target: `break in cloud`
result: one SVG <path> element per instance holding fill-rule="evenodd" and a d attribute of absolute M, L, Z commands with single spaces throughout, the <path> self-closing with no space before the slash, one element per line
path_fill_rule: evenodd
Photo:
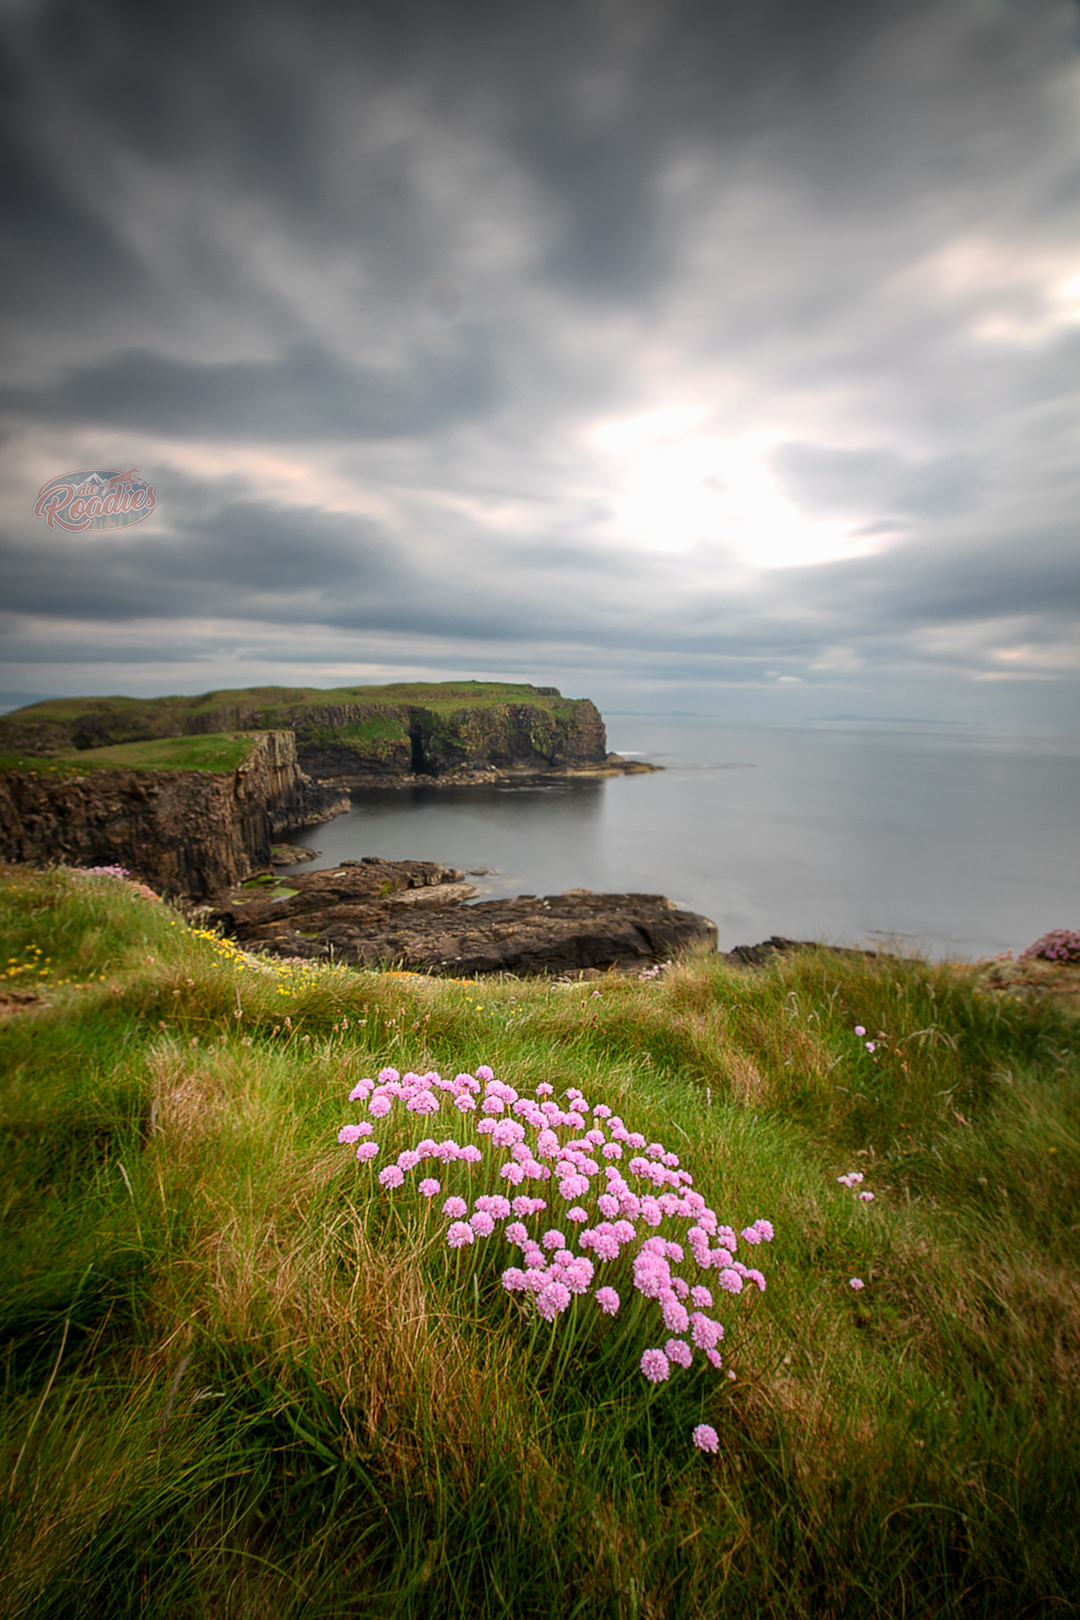
<path fill-rule="evenodd" d="M 200 691 L 216 686 L 465 676 L 534 679 L 615 707 L 782 719 L 842 712 L 1058 724 L 1076 720 L 1080 664 L 1075 431 L 1080 394 L 1080 20 L 1074 0 L 762 0 L 544 0 L 544 4 L 189 6 L 173 12 L 110 0 L 6 0 L 6 190 L 0 515 L 5 553 L 1 689 L 31 693 Z M 38 486 L 68 469 L 136 466 L 158 486 L 159 508 L 146 523 L 115 532 L 58 533 L 30 515 Z"/>

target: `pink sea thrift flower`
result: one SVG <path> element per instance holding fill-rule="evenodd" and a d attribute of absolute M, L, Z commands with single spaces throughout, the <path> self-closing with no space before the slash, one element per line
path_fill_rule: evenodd
<path fill-rule="evenodd" d="M 714 1348 L 708 1348 L 705 1352 L 707 1359 L 714 1368 L 718 1370 L 722 1367 L 722 1358 L 719 1352 Z"/>
<path fill-rule="evenodd" d="M 569 1306 L 572 1296 L 570 1290 L 560 1281 L 546 1283 L 536 1296 L 537 1313 L 546 1320 L 552 1320 Z"/>
<path fill-rule="evenodd" d="M 446 1240 L 449 1247 L 456 1249 L 474 1242 L 474 1233 L 471 1227 L 463 1221 L 456 1221 L 448 1228 Z"/>
<path fill-rule="evenodd" d="M 495 1222 L 490 1213 L 482 1210 L 473 1213 L 469 1223 L 477 1237 L 486 1237 L 494 1230 Z"/>
<path fill-rule="evenodd" d="M 704 1451 L 715 1454 L 719 1447 L 719 1438 L 717 1432 L 712 1426 L 705 1424 L 696 1426 L 692 1433 L 692 1441 L 695 1447 Z"/>
<path fill-rule="evenodd" d="M 338 1144 L 351 1144 L 357 1141 L 365 1134 L 369 1133 L 374 1128 L 368 1123 L 365 1131 L 360 1125 L 353 1124 L 342 1127 L 337 1136 Z"/>
<path fill-rule="evenodd" d="M 594 1297 L 602 1312 L 608 1315 L 616 1314 L 620 1306 L 620 1297 L 614 1289 L 609 1287 L 604 1287 L 597 1290 Z"/>
<path fill-rule="evenodd" d="M 379 1151 L 379 1147 L 378 1143 L 372 1140 L 367 1140 L 359 1143 L 356 1149 L 356 1158 L 361 1162 L 369 1160 L 375 1157 Z"/>
<path fill-rule="evenodd" d="M 864 1026 L 860 1025 L 856 1025 L 854 1028 L 854 1032 L 857 1036 L 862 1037 L 866 1035 L 866 1030 Z"/>
<path fill-rule="evenodd" d="M 405 1179 L 403 1170 L 396 1164 L 387 1166 L 379 1173 L 378 1180 L 380 1185 L 389 1189 L 396 1189 L 402 1185 Z"/>
<path fill-rule="evenodd" d="M 426 1178 L 420 1181 L 418 1188 L 419 1193 L 426 1198 L 430 1198 L 438 1194 L 440 1190 L 440 1182 L 433 1178 Z"/>
<path fill-rule="evenodd" d="M 673 1338 L 668 1340 L 664 1347 L 664 1352 L 667 1356 L 669 1361 L 684 1368 L 691 1367 L 693 1359 L 693 1349 L 684 1340 Z"/>
<path fill-rule="evenodd" d="M 464 1199 L 457 1195 L 448 1197 L 443 1206 L 442 1213 L 450 1219 L 458 1219 L 466 1215 L 468 1207 Z"/>
<path fill-rule="evenodd" d="M 589 1218 L 587 1212 L 580 1206 L 574 1206 L 566 1212 L 565 1218 L 576 1223 L 587 1223 Z"/>
<path fill-rule="evenodd" d="M 566 1241 L 563 1233 L 556 1229 L 550 1229 L 541 1237 L 541 1245 L 548 1250 L 566 1248 Z"/>
<path fill-rule="evenodd" d="M 874 1193 L 870 1191 L 861 1191 L 858 1195 L 859 1200 L 867 1202 L 874 1201 Z"/>
<path fill-rule="evenodd" d="M 865 1287 L 865 1283 L 860 1278 L 852 1277 L 849 1281 L 849 1285 L 853 1290 L 857 1291 L 861 1290 Z"/>
<path fill-rule="evenodd" d="M 670 1366 L 667 1356 L 660 1349 L 646 1349 L 641 1358 L 640 1364 L 642 1373 L 650 1382 L 655 1383 L 666 1381 L 670 1375 Z"/>
<path fill-rule="evenodd" d="M 488 1065 L 480 1065 L 475 1072 L 477 1079 L 481 1081 L 488 1081 L 494 1078 L 493 1070 Z"/>
<path fill-rule="evenodd" d="M 515 1267 L 510 1267 L 503 1272 L 501 1278 L 502 1286 L 508 1291 L 521 1291 L 527 1288 L 526 1276 L 523 1271 Z"/>
<path fill-rule="evenodd" d="M 712 1309 L 713 1297 L 711 1291 L 703 1286 L 697 1286 L 691 1289 L 690 1295 L 693 1305 L 702 1310 Z"/>

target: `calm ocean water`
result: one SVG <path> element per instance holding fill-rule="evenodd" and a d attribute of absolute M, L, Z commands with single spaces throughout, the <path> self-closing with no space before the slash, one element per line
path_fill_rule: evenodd
<path fill-rule="evenodd" d="M 586 887 L 597 891 L 661 893 L 717 922 L 721 950 L 777 934 L 846 944 L 887 942 L 942 958 L 970 959 L 1022 948 L 1052 927 L 1080 928 L 1080 737 L 996 733 L 970 727 L 830 724 L 788 729 L 721 725 L 704 720 L 606 716 L 610 748 L 664 766 L 659 774 L 535 786 L 380 790 L 355 795 L 352 813 L 296 835 L 294 841 L 323 853 L 306 871 L 366 855 L 432 860 L 491 873 L 475 879 L 486 898 Z"/>

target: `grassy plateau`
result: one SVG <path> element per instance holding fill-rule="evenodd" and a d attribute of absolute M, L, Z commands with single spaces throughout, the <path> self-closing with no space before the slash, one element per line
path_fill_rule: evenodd
<path fill-rule="evenodd" d="M 8 1620 L 489 1616 L 632 1619 L 1043 1616 L 1074 1614 L 1080 1586 L 1080 1023 L 1065 1006 L 989 991 L 974 969 L 811 951 L 740 971 L 715 958 L 679 963 L 651 979 L 449 981 L 248 958 L 122 880 L 0 867 L 0 1006 L 3 1236 L 0 1245 L 0 1607 Z M 382 1156 L 362 1163 L 338 1131 L 375 1113 L 348 1093 L 385 1067 L 449 1078 L 486 1064 L 524 1098 L 550 1084 L 561 1107 L 569 1087 L 675 1155 L 722 1224 L 773 1223 L 773 1241 L 737 1249 L 767 1284 L 716 1294 L 723 1368 L 700 1353 L 653 1384 L 638 1369 L 643 1349 L 665 1342 L 657 1311 L 610 1262 L 623 1305 L 610 1317 L 584 1292 L 550 1323 L 499 1275 L 523 1261 L 501 1230 L 451 1250 L 442 1196 L 483 1167 L 435 1164 L 443 1194 L 379 1185 L 400 1147 L 477 1129 L 445 1099 L 439 1120 L 398 1111 L 373 1121 Z M 552 1181 L 535 1183 L 570 1245 L 577 1236 Z M 716 1431 L 715 1452 L 691 1443 L 699 1425 Z M 687 1224 L 665 1218 L 658 1235 L 683 1240 Z"/>

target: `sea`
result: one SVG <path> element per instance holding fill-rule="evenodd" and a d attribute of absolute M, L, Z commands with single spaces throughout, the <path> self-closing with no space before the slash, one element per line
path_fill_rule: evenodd
<path fill-rule="evenodd" d="M 1021 950 L 1051 928 L 1080 928 L 1080 736 L 993 731 L 970 725 L 836 721 L 789 728 L 724 724 L 700 717 L 605 715 L 611 750 L 662 768 L 651 774 L 463 787 L 416 786 L 357 791 L 349 814 L 289 836 L 294 844 L 319 850 L 318 858 L 292 870 L 324 869 L 361 856 L 433 860 L 470 872 L 480 899 L 581 889 L 660 894 L 716 922 L 721 951 L 780 935 L 955 960 L 973 960 Z"/>

